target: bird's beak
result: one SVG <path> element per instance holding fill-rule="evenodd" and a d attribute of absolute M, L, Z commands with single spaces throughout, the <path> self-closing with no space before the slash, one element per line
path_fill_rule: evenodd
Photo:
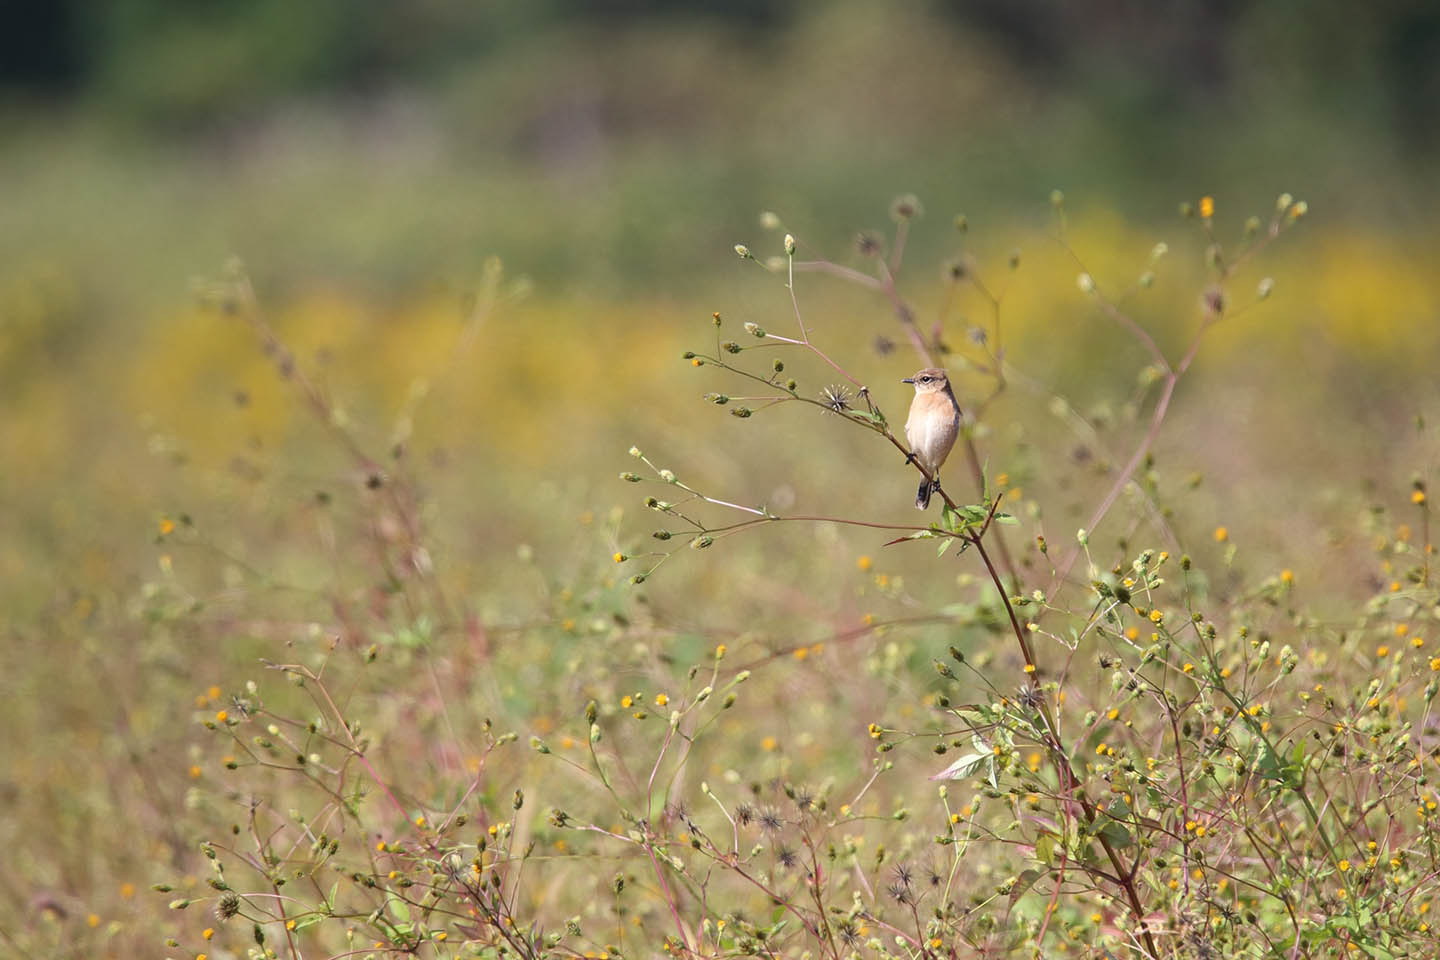
<path fill-rule="evenodd" d="M 900 382 L 907 384 L 914 384 L 914 378 L 903 378 Z"/>

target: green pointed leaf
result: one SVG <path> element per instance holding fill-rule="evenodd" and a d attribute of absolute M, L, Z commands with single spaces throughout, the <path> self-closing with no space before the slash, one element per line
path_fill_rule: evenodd
<path fill-rule="evenodd" d="M 1022 872 L 1017 878 L 1011 889 L 1009 896 L 1009 907 L 1013 908 L 1014 904 L 1026 893 L 1027 893 L 1037 880 L 1046 875 L 1049 871 L 1037 868 L 1031 868 Z"/>

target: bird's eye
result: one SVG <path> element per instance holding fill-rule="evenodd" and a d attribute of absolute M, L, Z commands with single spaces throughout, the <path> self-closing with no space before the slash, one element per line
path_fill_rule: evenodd
<path fill-rule="evenodd" d="M 926 383 L 931 382 L 932 378 L 928 376 L 920 377 L 921 383 Z"/>

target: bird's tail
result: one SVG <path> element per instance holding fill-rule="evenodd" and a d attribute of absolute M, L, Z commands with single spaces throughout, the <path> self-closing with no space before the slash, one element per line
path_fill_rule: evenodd
<path fill-rule="evenodd" d="M 938 483 L 928 479 L 924 479 L 920 484 L 917 492 L 915 504 L 916 508 L 922 510 L 928 509 L 933 491 L 938 490 Z"/>

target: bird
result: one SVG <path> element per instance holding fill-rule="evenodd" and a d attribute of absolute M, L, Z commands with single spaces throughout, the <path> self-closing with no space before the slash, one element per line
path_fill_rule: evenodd
<path fill-rule="evenodd" d="M 905 435 L 911 451 L 908 458 L 919 463 L 929 476 L 920 483 L 915 503 L 917 509 L 924 510 L 929 507 L 932 494 L 940 490 L 939 471 L 953 447 L 959 432 L 961 412 L 944 369 L 925 368 L 901 382 L 914 385 L 915 393 L 905 426 Z"/>

